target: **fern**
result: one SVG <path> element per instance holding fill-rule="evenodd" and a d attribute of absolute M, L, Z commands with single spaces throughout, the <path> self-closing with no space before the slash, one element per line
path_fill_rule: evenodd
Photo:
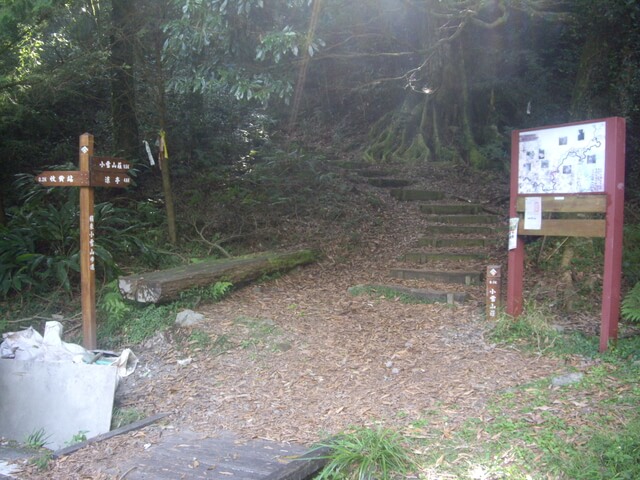
<path fill-rule="evenodd" d="M 625 296 L 621 304 L 621 313 L 623 318 L 632 322 L 640 322 L 640 282 L 638 282 Z"/>

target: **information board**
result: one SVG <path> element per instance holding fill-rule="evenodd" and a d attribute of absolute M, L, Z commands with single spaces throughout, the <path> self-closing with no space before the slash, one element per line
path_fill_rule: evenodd
<path fill-rule="evenodd" d="M 510 217 L 507 307 L 505 312 L 515 317 L 523 311 L 524 245 L 523 235 L 604 237 L 605 242 L 601 323 L 600 332 L 600 350 L 604 352 L 611 340 L 617 340 L 620 299 L 624 198 L 625 137 L 626 129 L 624 117 L 612 117 L 566 124 L 512 131 Z"/>
<path fill-rule="evenodd" d="M 605 170 L 606 124 L 603 120 L 595 122 L 519 132 L 518 177 L 518 194 L 558 194 L 601 193 L 605 191 Z"/>

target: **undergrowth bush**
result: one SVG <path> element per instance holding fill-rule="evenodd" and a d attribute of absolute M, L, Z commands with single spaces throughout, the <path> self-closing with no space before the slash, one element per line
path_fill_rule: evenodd
<path fill-rule="evenodd" d="M 638 282 L 625 296 L 622 301 L 621 306 L 621 313 L 623 318 L 636 323 L 640 323 L 640 282 Z"/>
<path fill-rule="evenodd" d="M 232 284 L 228 282 L 218 282 L 209 286 L 191 289 L 182 293 L 179 300 L 165 305 L 148 305 L 125 301 L 118 290 L 117 281 L 112 281 L 103 288 L 98 304 L 98 308 L 101 317 L 98 331 L 99 343 L 107 347 L 113 347 L 123 344 L 137 344 L 168 328 L 174 324 L 177 313 L 181 310 L 188 308 L 193 308 L 202 301 L 217 301 L 224 297 L 232 289 Z"/>
<path fill-rule="evenodd" d="M 634 224 L 624 226 L 624 237 L 623 260 L 623 273 L 626 280 L 630 285 L 634 285 L 640 281 L 640 224 Z"/>
<path fill-rule="evenodd" d="M 34 183 L 31 175 L 21 175 L 16 181 L 15 190 L 22 192 L 21 204 L 7 208 L 8 225 L 0 227 L 0 297 L 7 297 L 8 293 L 41 292 L 50 292 L 57 289 L 70 293 L 79 276 L 79 202 L 77 189 L 66 188 L 48 189 Z M 162 256 L 149 240 L 157 240 L 156 230 L 162 218 L 148 202 L 139 203 L 130 208 L 117 207 L 108 202 L 95 205 L 96 242 L 94 247 L 97 277 L 107 281 L 119 273 L 119 261 L 156 267 L 162 260 Z"/>

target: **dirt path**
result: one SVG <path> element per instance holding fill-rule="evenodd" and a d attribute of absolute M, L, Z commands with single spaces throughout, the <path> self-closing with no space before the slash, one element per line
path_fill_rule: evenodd
<path fill-rule="evenodd" d="M 194 351 L 194 347 L 176 348 L 176 342 L 165 335 L 158 335 L 139 352 L 141 362 L 134 377 L 127 379 L 119 394 L 121 405 L 150 413 L 167 412 L 171 415 L 164 423 L 95 445 L 55 463 L 47 478 L 99 478 L 99 472 L 114 472 L 132 456 L 145 454 L 145 445 L 159 441 L 164 432 L 188 429 L 207 436 L 230 430 L 246 440 L 257 438 L 306 445 L 354 425 L 384 424 L 401 428 L 427 417 L 451 428 L 469 417 L 481 417 L 486 400 L 496 392 L 552 374 L 562 368 L 554 361 L 495 346 L 485 339 L 486 326 L 478 305 L 452 306 L 437 304 L 408 305 L 372 297 L 353 297 L 345 290 L 352 284 L 368 280 L 352 271 L 317 266 L 301 270 L 277 281 L 239 291 L 221 303 L 203 308 L 207 323 L 197 330 L 208 333 L 215 343 L 206 351 Z"/>
<path fill-rule="evenodd" d="M 428 416 L 430 423 L 452 428 L 469 417 L 481 417 L 486 400 L 495 393 L 563 370 L 557 360 L 534 356 L 491 344 L 486 334 L 490 326 L 483 318 L 483 285 L 471 291 L 472 300 L 463 305 L 411 304 L 369 296 L 353 296 L 346 290 L 353 285 L 384 282 L 399 248 L 411 243 L 422 225 L 413 207 L 382 197 L 385 204 L 377 219 L 358 231 L 359 243 L 357 251 L 351 252 L 344 246 L 353 233 L 341 230 L 333 248 L 327 244 L 325 259 L 319 264 L 299 269 L 279 279 L 240 289 L 218 304 L 200 306 L 206 320 L 201 326 L 162 333 L 134 349 L 141 360 L 136 373 L 123 382 L 117 396 L 121 408 L 132 408 L 149 414 L 169 412 L 166 422 L 97 444 L 57 461 L 41 478 L 122 478 L 124 471 L 117 467 L 141 454 L 168 431 L 190 430 L 205 436 L 229 430 L 244 439 L 266 439 L 305 445 L 355 425 L 383 424 L 403 428 Z"/>

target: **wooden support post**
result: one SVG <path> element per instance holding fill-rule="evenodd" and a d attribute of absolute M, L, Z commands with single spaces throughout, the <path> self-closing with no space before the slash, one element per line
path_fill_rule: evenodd
<path fill-rule="evenodd" d="M 599 349 L 603 353 L 607 348 L 610 339 L 615 342 L 618 337 L 618 322 L 620 314 L 623 236 L 624 192 L 625 146 L 626 127 L 624 118 L 617 117 L 607 121 L 607 134 L 606 155 L 609 160 L 605 181 L 605 188 L 608 194 L 608 199 L 606 213 L 606 228 L 603 285 L 600 342 Z"/>
<path fill-rule="evenodd" d="M 95 240 L 94 221 L 94 189 L 90 186 L 82 186 L 80 190 L 80 262 L 81 284 L 81 297 L 83 324 L 83 346 L 87 349 L 92 350 L 97 348 L 97 332 L 95 290 L 95 261 L 94 244 Z M 89 162 L 93 154 L 94 140 L 93 135 L 86 133 L 80 136 L 79 168 L 81 172 L 90 172 Z"/>

